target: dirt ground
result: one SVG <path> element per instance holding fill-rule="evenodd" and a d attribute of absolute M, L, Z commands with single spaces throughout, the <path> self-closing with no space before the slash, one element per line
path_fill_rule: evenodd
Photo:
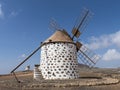
<path fill-rule="evenodd" d="M 97 69 L 88 70 L 90 69 L 84 69 L 80 70 L 80 74 L 81 78 L 80 79 L 72 80 L 45 80 L 41 78 L 40 81 L 37 81 L 33 79 L 33 73 L 32 71 L 22 72 L 24 71 L 20 72 L 17 72 L 16 75 L 21 82 L 22 83 L 18 83 L 15 78 L 12 74 L 4 75 L 0 75 L 0 90 L 108 90 L 106 89 L 111 90 L 120 90 L 120 69 L 101 69 L 95 68 Z M 106 77 L 109 80 L 107 81 L 106 82 Z M 113 82 L 115 83 L 112 83 Z M 97 84 L 94 84 L 95 83 Z"/>

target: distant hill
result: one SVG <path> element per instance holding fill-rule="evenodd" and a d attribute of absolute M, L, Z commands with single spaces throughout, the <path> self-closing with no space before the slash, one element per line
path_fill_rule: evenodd
<path fill-rule="evenodd" d="M 89 68 L 89 66 L 84 64 L 80 64 L 79 62 L 78 67 L 81 68 Z"/>

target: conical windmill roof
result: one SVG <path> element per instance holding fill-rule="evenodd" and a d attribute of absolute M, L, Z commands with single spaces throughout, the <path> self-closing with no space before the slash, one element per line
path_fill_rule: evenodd
<path fill-rule="evenodd" d="M 67 32 L 59 30 L 58 29 L 55 33 L 46 40 L 44 41 L 45 43 L 48 42 L 72 42 L 73 44 L 73 41 L 67 33 Z"/>

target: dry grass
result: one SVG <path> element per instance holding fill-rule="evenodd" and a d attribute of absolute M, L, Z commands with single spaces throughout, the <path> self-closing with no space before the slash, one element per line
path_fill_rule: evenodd
<path fill-rule="evenodd" d="M 87 84 L 89 81 L 92 84 L 93 84 L 93 81 L 95 84 L 95 81 L 100 82 L 104 80 L 104 78 L 109 77 L 109 78 L 112 77 L 120 80 L 120 73 L 118 71 L 120 70 L 106 69 L 94 69 L 92 70 L 79 70 L 81 71 L 80 74 L 81 78 L 79 80 L 75 79 L 77 80 L 43 80 L 37 81 L 33 80 L 33 75 L 32 71 L 28 72 L 17 72 L 16 74 L 19 80 L 21 80 L 22 83 L 21 84 L 16 82 L 15 78 L 10 74 L 8 75 L 1 75 L 0 78 L 0 90 L 108 90 L 106 89 L 111 90 L 118 90 L 120 89 L 120 85 L 117 81 L 117 84 L 113 83 L 114 84 L 108 84 L 106 85 L 102 83 L 103 84 L 90 85 L 84 85 Z M 113 79 L 109 79 L 108 82 L 112 82 Z M 57 87 L 54 86 L 56 85 Z M 80 85 L 81 84 L 83 85 Z"/>

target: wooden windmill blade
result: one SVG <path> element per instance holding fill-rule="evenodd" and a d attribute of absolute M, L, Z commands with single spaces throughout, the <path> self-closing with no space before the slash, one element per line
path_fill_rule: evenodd
<path fill-rule="evenodd" d="M 42 44 L 37 48 L 28 56 L 19 64 L 9 73 L 13 73 L 14 76 L 18 83 L 21 83 L 18 79 L 15 73 L 16 70 L 23 64 L 28 60 L 29 60 L 30 56 L 31 57 L 41 48 Z"/>
<path fill-rule="evenodd" d="M 23 64 L 31 57 L 41 48 L 42 44 L 36 49 L 28 56 L 19 64 L 10 72 L 12 73 L 17 69 Z"/>
<path fill-rule="evenodd" d="M 79 38 L 79 37 L 84 30 L 87 24 L 90 17 L 91 15 L 92 17 L 92 13 L 87 9 L 84 9 L 80 17 L 76 20 L 76 24 L 74 26 L 72 30 L 72 35 L 73 33 L 72 39 L 74 39 L 74 37 Z"/>
<path fill-rule="evenodd" d="M 61 27 L 60 26 L 54 18 L 53 17 L 50 21 L 49 28 L 54 31 L 59 30 L 61 30 Z"/>
<path fill-rule="evenodd" d="M 83 45 L 79 42 L 80 43 L 79 46 L 80 46 L 79 48 L 77 44 L 77 48 L 78 52 L 77 51 L 78 58 L 78 62 L 81 63 L 82 63 L 89 66 L 89 67 L 93 67 L 97 62 L 100 58 L 100 56 L 94 53 L 89 49 L 85 46 Z M 78 43 L 78 42 L 77 41 L 77 43 Z"/>

